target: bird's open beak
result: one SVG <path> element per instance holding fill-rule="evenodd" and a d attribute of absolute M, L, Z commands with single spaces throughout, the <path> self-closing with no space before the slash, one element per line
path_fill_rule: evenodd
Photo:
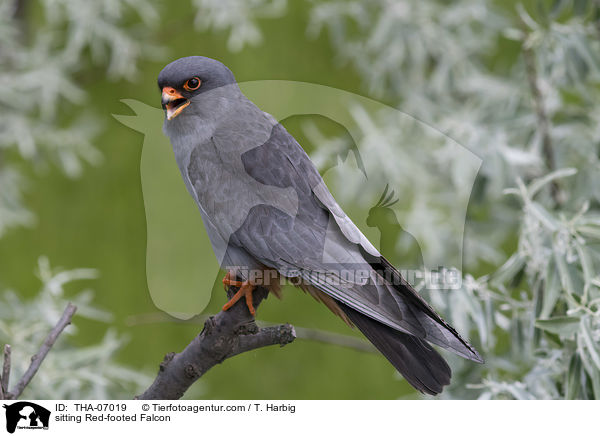
<path fill-rule="evenodd" d="M 162 106 L 166 111 L 167 116 L 167 120 L 171 120 L 181 113 L 190 103 L 190 101 L 182 96 L 178 91 L 171 87 L 166 86 L 162 90 L 162 97 L 161 102 Z"/>

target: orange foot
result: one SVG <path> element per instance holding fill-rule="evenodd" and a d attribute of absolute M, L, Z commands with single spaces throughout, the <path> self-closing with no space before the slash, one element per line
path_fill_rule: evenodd
<path fill-rule="evenodd" d="M 230 279 L 230 272 L 228 272 L 224 278 L 223 283 L 226 290 L 228 286 L 240 287 L 239 289 L 229 301 L 223 306 L 222 310 L 226 311 L 232 307 L 238 300 L 245 296 L 246 304 L 250 313 L 254 316 L 255 314 L 255 310 L 253 306 L 253 300 L 252 293 L 256 287 L 248 281 L 243 282 Z"/>

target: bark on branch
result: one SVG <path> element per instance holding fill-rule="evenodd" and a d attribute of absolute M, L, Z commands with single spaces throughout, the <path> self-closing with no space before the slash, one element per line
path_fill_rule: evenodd
<path fill-rule="evenodd" d="M 12 390 L 8 392 L 8 386 L 11 362 L 10 361 L 11 350 L 9 345 L 5 345 L 4 352 L 4 360 L 1 380 L 0 383 L 0 392 L 2 392 L 4 399 L 17 399 L 28 385 L 36 374 L 42 363 L 54 344 L 62 332 L 71 322 L 71 320 L 77 309 L 78 308 L 69 302 L 61 317 L 55 326 L 50 332 L 36 354 L 32 356 L 30 365 L 21 378 Z"/>
<path fill-rule="evenodd" d="M 534 105 L 538 133 L 541 137 L 542 153 L 544 160 L 549 172 L 557 170 L 556 165 L 551 136 L 551 125 L 544 101 L 544 97 L 539 85 L 539 78 L 536 63 L 535 53 L 532 47 L 527 46 L 527 37 L 529 34 L 526 24 L 521 21 L 521 26 L 524 34 L 523 43 L 523 54 L 527 79 Z M 550 193 L 556 205 L 561 205 L 565 200 L 558 181 L 554 180 L 550 183 Z"/>
<path fill-rule="evenodd" d="M 257 326 L 253 317 L 249 312 L 243 298 L 228 310 L 208 318 L 201 333 L 180 353 L 168 353 L 160 365 L 158 374 L 152 385 L 142 394 L 135 398 L 140 400 L 163 399 L 180 399 L 188 388 L 211 368 L 229 358 L 247 351 L 272 345 L 278 345 L 283 346 L 295 340 L 296 336 L 293 326 L 286 324 L 261 328 Z M 259 287 L 253 292 L 253 300 L 255 309 L 268 294 L 266 289 Z M 229 298 L 239 289 L 231 286 L 228 291 Z"/>
<path fill-rule="evenodd" d="M 7 398 L 9 390 L 9 383 L 11 364 L 11 347 L 9 344 L 5 344 L 3 354 L 3 364 L 2 373 L 0 381 L 0 400 L 8 399 Z"/>

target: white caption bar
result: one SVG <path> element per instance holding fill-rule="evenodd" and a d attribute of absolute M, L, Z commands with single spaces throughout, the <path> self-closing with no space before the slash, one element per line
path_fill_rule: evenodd
<path fill-rule="evenodd" d="M 188 401 L 23 401 L 0 401 L 3 407 L 0 411 L 0 434 L 29 435 L 106 435 L 108 431 L 116 435 L 141 432 L 146 436 L 172 434 L 252 434 L 286 436 L 290 434 L 373 435 L 401 434 L 414 435 L 427 434 L 452 435 L 561 434 L 589 434 L 589 430 L 597 431 L 597 402 L 540 401 L 520 402 L 503 401 L 487 402 L 465 401 Z"/>

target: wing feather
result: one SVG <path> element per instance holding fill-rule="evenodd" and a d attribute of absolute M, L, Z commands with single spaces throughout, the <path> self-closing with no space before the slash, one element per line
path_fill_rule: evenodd
<path fill-rule="evenodd" d="M 257 181 L 282 188 L 294 188 L 298 196 L 298 214 L 293 217 L 270 205 L 257 205 L 251 209 L 244 223 L 232 236 L 230 243 L 238 245 L 266 265 L 274 268 L 287 277 L 300 276 L 314 287 L 347 306 L 393 329 L 439 345 L 471 360 L 482 361 L 475 349 L 438 315 L 409 284 L 402 280 L 398 271 L 382 257 L 336 202 L 309 157 L 295 140 L 281 125 L 277 124 L 273 129 L 270 139 L 264 144 L 247 151 L 241 156 L 246 172 Z M 393 284 L 383 279 L 382 272 L 390 272 L 398 281 Z M 350 278 L 345 276 L 346 271 L 352 273 Z M 333 278 L 330 283 L 323 276 Z"/>

